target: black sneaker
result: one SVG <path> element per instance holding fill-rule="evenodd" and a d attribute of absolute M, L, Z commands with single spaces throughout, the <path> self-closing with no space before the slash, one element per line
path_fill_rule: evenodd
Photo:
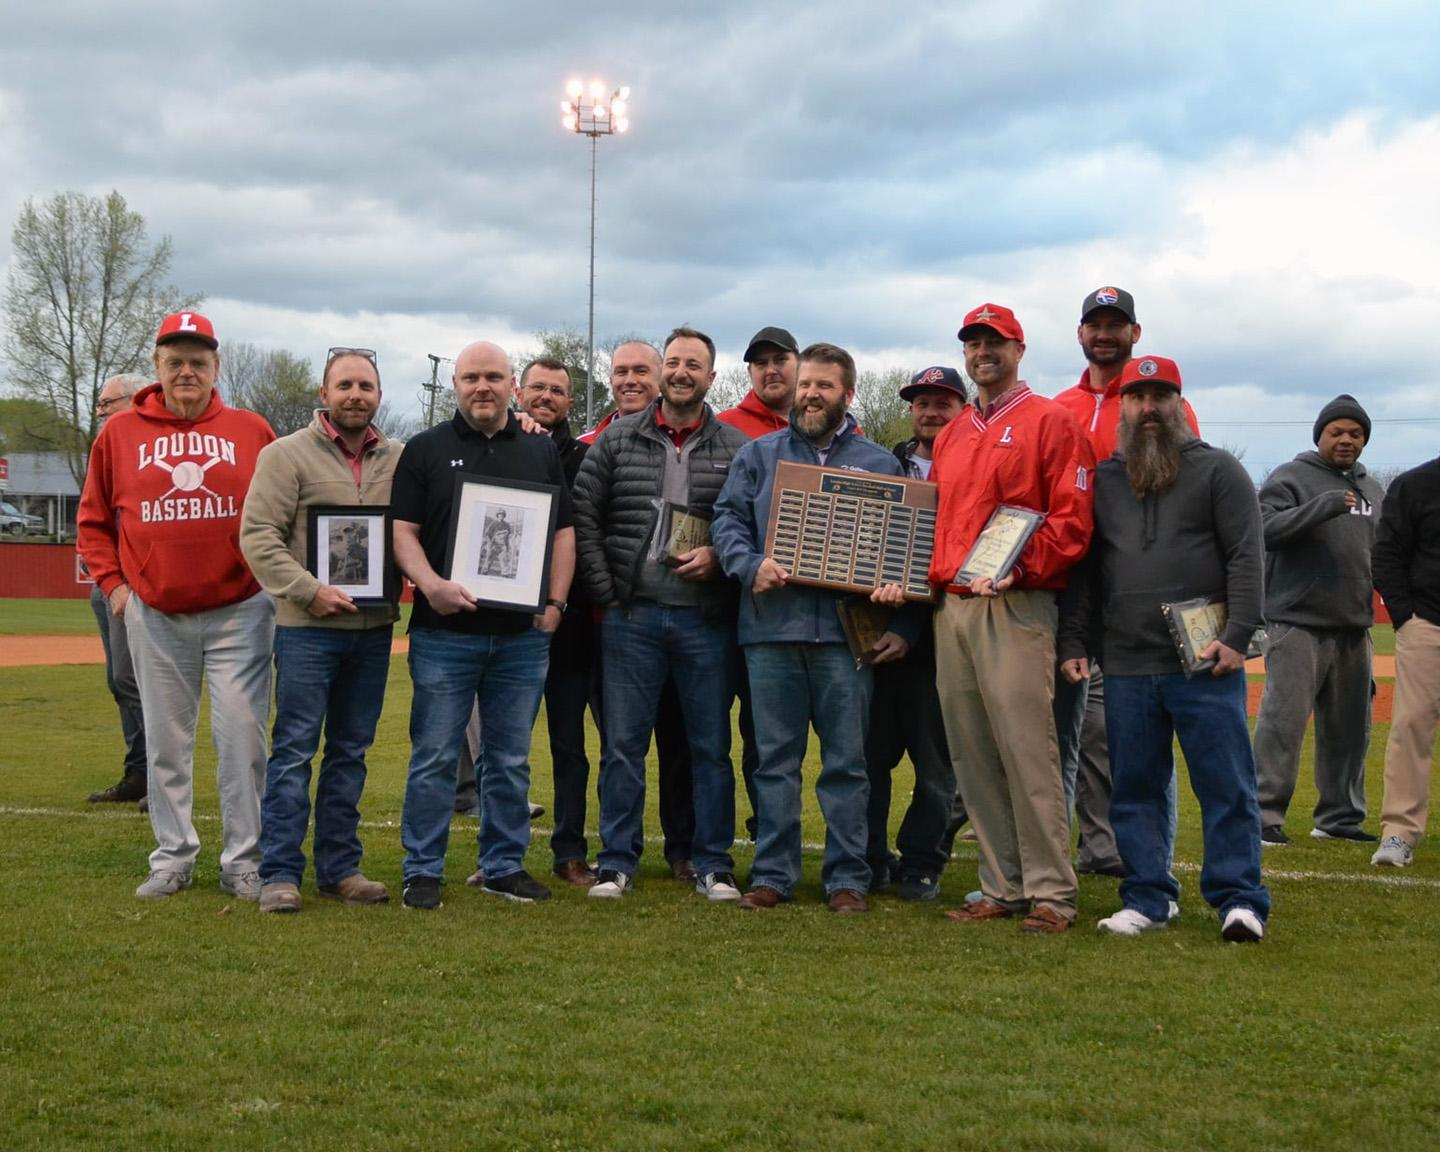
<path fill-rule="evenodd" d="M 934 900 L 939 895 L 939 879 L 933 876 L 923 875 L 921 876 L 909 876 L 902 878 L 898 890 L 898 897 L 903 901 L 920 902 Z"/>
<path fill-rule="evenodd" d="M 441 896 L 441 882 L 438 878 L 429 876 L 416 876 L 405 881 L 403 886 L 402 901 L 404 907 L 416 910 L 437 910 L 443 907 Z"/>
<path fill-rule="evenodd" d="M 524 869 L 499 878 L 493 879 L 487 876 L 481 890 L 515 902 L 531 902 L 549 899 L 552 893 L 546 886 L 535 880 Z"/>
<path fill-rule="evenodd" d="M 1291 840 L 1280 825 L 1273 825 L 1263 828 L 1260 837 L 1262 845 L 1271 846 L 1281 846 L 1290 844 Z"/>
<path fill-rule="evenodd" d="M 871 864 L 872 877 L 868 890 L 870 894 L 880 893 L 888 891 L 895 882 L 900 879 L 900 868 L 899 861 L 892 856 L 881 862 L 875 862 Z"/>
<path fill-rule="evenodd" d="M 1359 827 L 1328 830 L 1323 830 L 1317 827 L 1312 829 L 1310 835 L 1313 840 L 1335 840 L 1370 843 L 1376 843 L 1380 840 L 1378 836 Z"/>

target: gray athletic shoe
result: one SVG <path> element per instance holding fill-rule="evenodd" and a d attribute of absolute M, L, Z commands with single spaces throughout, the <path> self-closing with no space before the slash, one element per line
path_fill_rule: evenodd
<path fill-rule="evenodd" d="M 219 885 L 221 892 L 241 900 L 256 901 L 260 900 L 262 885 L 258 872 L 251 871 L 242 873 L 226 874 L 222 873 Z"/>
<path fill-rule="evenodd" d="M 1413 863 L 1413 848 L 1400 837 L 1391 835 L 1385 838 L 1371 858 L 1371 865 L 1378 866 L 1406 867 Z"/>
<path fill-rule="evenodd" d="M 182 890 L 191 886 L 192 881 L 190 873 L 163 870 L 151 872 L 145 881 L 140 884 L 135 891 L 135 897 L 143 899 L 157 899 L 170 897 Z"/>

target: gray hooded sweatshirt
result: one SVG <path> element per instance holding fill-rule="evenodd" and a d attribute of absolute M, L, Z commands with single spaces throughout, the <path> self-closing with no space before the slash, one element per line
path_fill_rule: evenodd
<path fill-rule="evenodd" d="M 1268 624 L 1282 623 L 1309 628 L 1367 628 L 1374 622 L 1370 556 L 1384 492 L 1359 461 L 1348 472 L 1335 468 L 1312 450 L 1275 469 L 1265 480 L 1259 494 L 1266 552 L 1265 615 Z M 1346 507 L 1345 493 L 1354 492 L 1357 502 L 1354 510 Z"/>
<path fill-rule="evenodd" d="M 1244 653 L 1254 631 L 1261 626 L 1263 550 L 1260 519 L 1253 482 L 1235 456 L 1195 438 L 1182 446 L 1179 476 L 1169 488 L 1137 498 L 1129 484 L 1123 455 L 1119 451 L 1096 467 L 1094 506 L 1095 529 L 1090 552 L 1075 575 L 1073 601 L 1062 613 L 1057 646 L 1060 660 L 1098 651 L 1107 676 L 1179 673 L 1181 665 L 1161 604 L 1217 594 L 1227 599 L 1228 623 L 1221 640 L 1228 646 Z"/>

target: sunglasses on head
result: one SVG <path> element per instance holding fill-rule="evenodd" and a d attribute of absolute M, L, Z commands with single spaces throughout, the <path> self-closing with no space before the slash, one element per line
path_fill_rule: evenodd
<path fill-rule="evenodd" d="M 350 347 L 331 347 L 327 353 L 327 364 L 337 358 L 346 355 L 356 355 L 367 359 L 373 364 L 377 364 L 377 356 L 375 350 L 366 348 Z"/>

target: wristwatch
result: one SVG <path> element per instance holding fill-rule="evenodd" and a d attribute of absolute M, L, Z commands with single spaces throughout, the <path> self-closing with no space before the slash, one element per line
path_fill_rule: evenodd
<path fill-rule="evenodd" d="M 546 602 L 547 606 L 553 606 L 557 608 L 563 616 L 568 607 L 568 602 L 554 598 L 547 598 Z"/>

